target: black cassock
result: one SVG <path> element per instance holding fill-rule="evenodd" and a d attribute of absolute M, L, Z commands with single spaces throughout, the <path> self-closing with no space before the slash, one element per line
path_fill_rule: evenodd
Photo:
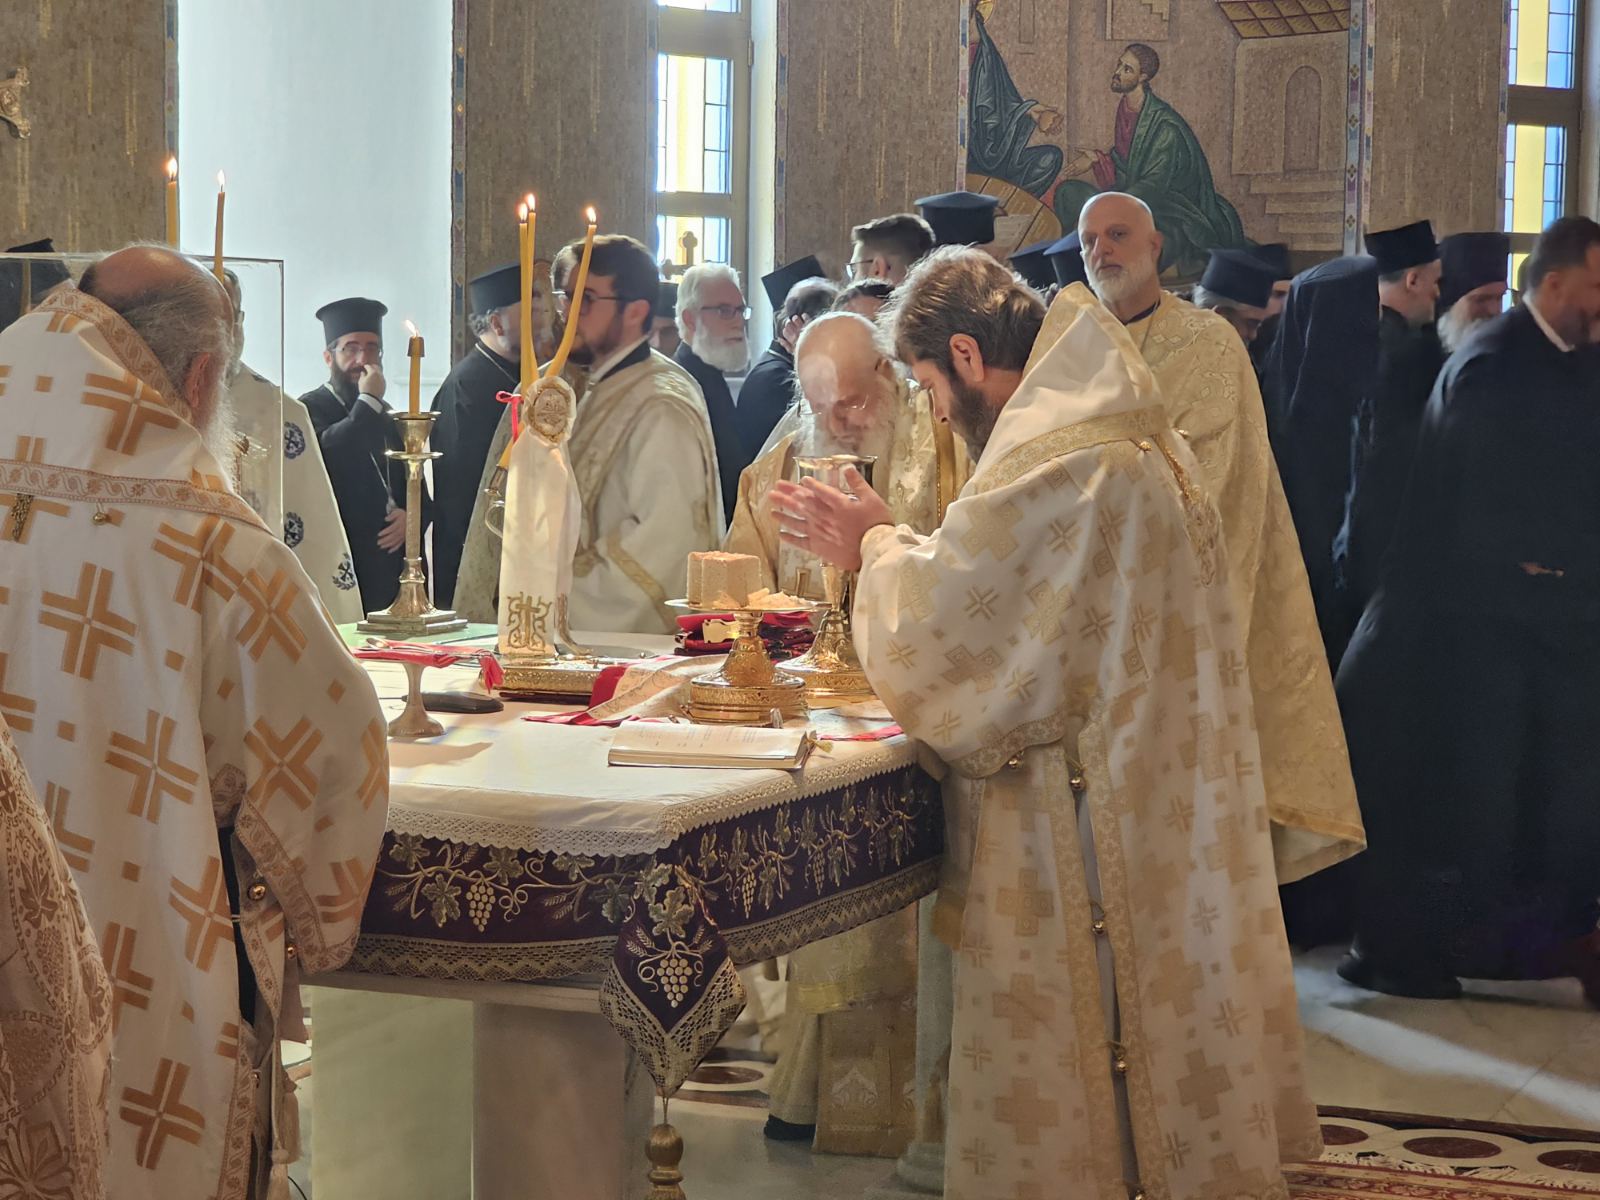
<path fill-rule="evenodd" d="M 736 423 L 743 446 L 752 459 L 759 454 L 773 430 L 795 401 L 795 375 L 793 354 L 775 339 L 767 351 L 754 364 L 740 389 L 736 414 Z"/>
<path fill-rule="evenodd" d="M 1318 266 L 1295 277 L 1265 363 L 1263 390 L 1271 443 L 1293 517 L 1330 665 L 1335 669 L 1358 612 L 1351 611 L 1336 581 L 1332 545 L 1342 525 L 1351 477 L 1351 456 L 1357 413 L 1372 387 L 1378 348 L 1377 271 L 1370 258 L 1342 258 Z"/>
<path fill-rule="evenodd" d="M 401 462 L 385 459 L 385 450 L 404 448 L 397 426 L 389 411 L 380 413 L 358 397 L 348 406 L 327 384 L 299 398 L 309 411 L 348 539 L 364 611 L 371 612 L 387 608 L 395 599 L 404 562 L 403 550 L 387 552 L 377 545 L 391 503 L 404 507 L 406 496 L 405 467 Z M 424 523 L 429 508 L 424 494 Z"/>
<path fill-rule="evenodd" d="M 724 521 L 730 522 L 737 503 L 739 477 L 753 459 L 754 453 L 747 453 L 735 426 L 735 403 L 723 373 L 694 354 L 687 342 L 681 342 L 673 356 L 675 362 L 691 375 L 700 387 L 708 412 L 718 464 Z"/>
<path fill-rule="evenodd" d="M 1374 386 L 1359 409 L 1354 447 L 1353 476 L 1344 525 L 1335 546 L 1335 565 L 1352 611 L 1359 614 L 1376 589 L 1381 562 L 1391 540 L 1411 470 L 1421 419 L 1446 357 L 1434 325 L 1414 329 L 1397 311 L 1384 307 L 1380 318 L 1378 368 Z"/>
<path fill-rule="evenodd" d="M 1600 865 L 1600 518 L 1600 395 L 1579 354 L 1561 353 L 1523 307 L 1494 320 L 1447 363 L 1423 415 L 1410 484 L 1378 587 L 1351 642 L 1336 683 L 1370 848 L 1356 863 L 1362 876 L 1356 915 L 1361 947 L 1380 969 L 1471 977 L 1544 975 L 1555 946 L 1594 930 Z"/>
<path fill-rule="evenodd" d="M 518 365 L 501 357 L 479 342 L 450 370 L 434 399 L 431 407 L 440 414 L 433 431 L 432 448 L 443 455 L 433 463 L 434 499 L 433 514 L 432 575 L 435 603 L 443 609 L 452 605 L 461 557 L 491 443 L 505 409 L 496 397 L 503 392 L 516 392 L 520 382 Z"/>

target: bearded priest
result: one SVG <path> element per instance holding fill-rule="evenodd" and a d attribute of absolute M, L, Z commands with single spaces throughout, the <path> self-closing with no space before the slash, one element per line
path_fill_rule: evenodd
<path fill-rule="evenodd" d="M 930 396 L 902 378 L 876 327 L 860 314 L 838 312 L 815 319 L 800 335 L 794 352 L 800 400 L 775 444 L 744 473 L 726 550 L 755 555 L 762 563 L 764 584 L 816 599 L 824 598 L 822 563 L 803 550 L 783 543 L 768 495 L 779 481 L 793 477 L 796 458 L 844 454 L 874 458 L 873 483 L 897 521 L 921 533 L 931 533 L 971 473 L 970 458 L 933 414 Z M 813 1140 L 816 1150 L 832 1153 L 891 1155 L 902 1151 L 912 1128 L 903 1100 L 915 1057 L 916 911 L 910 909 L 801 949 L 790 957 L 784 1045 L 771 1082 L 769 1136 L 785 1140 Z M 848 1087 L 851 1076 L 869 1078 L 871 1087 Z"/>
<path fill-rule="evenodd" d="M 816 483 L 778 485 L 774 501 L 792 538 L 825 560 L 860 572 L 854 635 L 870 680 L 901 724 L 949 765 L 945 796 L 950 832 L 934 927 L 957 951 L 947 1118 L 946 1189 L 951 1200 L 1058 1194 L 1120 1200 L 1137 1192 L 1180 1199 L 1287 1196 L 1280 1164 L 1319 1156 L 1321 1132 L 1306 1086 L 1293 976 L 1277 898 L 1267 806 L 1220 525 L 1197 461 L 1162 411 L 1152 375 L 1120 322 L 1080 287 L 1069 288 L 1047 341 L 1034 349 L 1045 316 L 1038 296 L 986 254 L 946 248 L 918 264 L 887 310 L 900 357 L 979 457 L 975 475 L 932 536 L 895 526 L 890 509 L 870 493 L 854 498 Z"/>
<path fill-rule="evenodd" d="M 293 1090 L 278 1056 L 281 1037 L 303 1040 L 299 977 L 340 967 L 352 951 L 385 826 L 389 766 L 384 725 L 374 688 L 325 617 L 314 586 L 293 553 L 227 485 L 222 465 L 233 446 L 224 376 L 232 355 L 232 305 L 210 271 L 164 247 L 138 246 L 107 256 L 0 335 L 0 444 L 24 449 L 0 468 L 0 703 L 25 767 L 51 813 L 112 979 L 109 1194 L 122 1200 L 288 1194 L 287 1166 L 297 1152 Z"/>
<path fill-rule="evenodd" d="M 936 529 L 944 511 L 971 474 L 970 458 L 934 416 L 928 395 L 902 378 L 873 323 L 857 314 L 841 312 L 820 316 L 805 328 L 795 346 L 798 401 L 776 430 L 770 446 L 743 474 L 724 550 L 752 555 L 761 560 L 764 586 L 813 599 L 824 598 L 821 564 L 804 550 L 782 543 L 768 494 L 779 481 L 794 478 L 796 458 L 844 454 L 876 458 L 872 484 L 900 521 L 923 533 Z"/>
<path fill-rule="evenodd" d="M 688 553 L 716 548 L 724 529 L 716 450 L 705 400 L 695 380 L 671 359 L 653 350 L 648 341 L 661 291 L 657 265 L 644 246 L 628 236 L 608 235 L 595 239 L 589 276 L 581 295 L 572 295 L 582 243 L 568 244 L 551 266 L 558 311 L 577 326 L 569 368 L 579 400 L 568 446 L 583 507 L 570 604 L 571 627 L 584 631 L 670 633 L 677 627 L 668 601 L 686 594 Z M 507 411 L 491 443 L 460 566 L 454 602 L 457 611 L 471 621 L 497 621 L 501 542 L 485 529 L 485 494 L 512 431 Z"/>

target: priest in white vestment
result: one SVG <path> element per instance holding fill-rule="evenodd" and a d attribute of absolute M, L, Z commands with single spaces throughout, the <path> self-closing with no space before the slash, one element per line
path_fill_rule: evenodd
<path fill-rule="evenodd" d="M 673 633 L 677 613 L 666 605 L 686 593 L 688 553 L 717 548 L 723 532 L 720 486 L 709 416 L 697 383 L 679 366 L 650 347 L 648 339 L 659 294 L 657 267 L 646 249 L 632 238 L 616 235 L 596 238 L 588 280 L 580 300 L 571 297 L 579 246 L 566 246 L 553 262 L 557 304 L 565 319 L 578 322 L 571 362 L 587 369 L 568 446 L 583 508 L 569 612 L 571 628 L 591 631 Z M 454 601 L 456 610 L 471 621 L 496 622 L 501 543 L 483 524 L 487 506 L 481 490 L 463 553 Z M 509 414 L 503 417 L 488 454 L 482 485 L 489 484 L 511 434 Z"/>
<path fill-rule="evenodd" d="M 385 725 L 372 686 L 326 619 L 313 585 L 291 551 L 228 486 L 217 454 L 233 447 L 223 376 L 231 356 L 230 302 L 208 272 L 166 248 L 137 247 L 109 256 L 0 335 L 0 447 L 16 449 L 0 466 L 0 704 L 70 862 L 110 976 L 113 1031 L 108 1192 L 119 1200 L 287 1196 L 287 1166 L 298 1150 L 293 1088 L 280 1067 L 279 1038 L 302 1038 L 298 979 L 339 967 L 352 951 L 385 826 L 388 760 Z"/>
<path fill-rule="evenodd" d="M 1089 284 L 1125 328 L 1155 378 L 1162 407 L 1195 456 L 1222 522 L 1239 642 L 1244 651 L 1261 747 L 1262 780 L 1271 813 L 1278 881 L 1288 884 L 1357 854 L 1366 844 L 1344 734 L 1300 547 L 1269 438 L 1257 375 L 1244 344 L 1225 319 L 1161 289 L 1159 275 L 1162 238 L 1144 201 L 1122 193 L 1102 193 L 1082 208 L 1079 230 Z M 1053 343 L 1060 327 L 1076 318 L 1076 307 L 1069 304 L 1047 318 L 1039 352 Z"/>
<path fill-rule="evenodd" d="M 13 745 L 5 717 L 0 717 L 0 898 L 0 1197 L 22 1199 L 103 1200 L 108 1136 L 106 1097 L 110 1074 L 112 995 L 100 954 L 63 853 L 51 829 L 51 814 L 41 807 Z M 0 690 L 0 709 L 8 708 L 19 728 L 31 728 L 34 712 Z M 84 843 L 73 836 L 65 852 L 80 860 Z"/>
<path fill-rule="evenodd" d="M 1080 286 L 1064 293 L 1077 312 L 1026 368 L 1043 316 L 1041 301 L 998 264 L 971 249 L 944 249 L 916 267 L 891 306 L 898 353 L 979 455 L 976 474 L 931 537 L 900 527 L 871 495 L 855 501 L 824 487 L 781 485 L 777 502 L 796 538 L 827 559 L 861 570 L 854 631 L 870 679 L 903 726 L 947 762 L 948 856 L 935 925 L 957 950 L 946 1134 L 946 1193 L 950 1200 L 1011 1200 L 1024 1194 L 1122 1200 L 1135 1193 L 1178 1200 L 1287 1200 L 1280 1164 L 1319 1156 L 1320 1126 L 1306 1087 L 1292 970 L 1279 910 L 1260 758 L 1220 525 L 1195 458 L 1163 413 L 1151 374 L 1121 325 Z"/>
<path fill-rule="evenodd" d="M 915 1064 L 916 909 L 908 909 L 791 954 L 781 1053 L 769 1088 L 772 1136 L 804 1138 L 814 1129 L 814 1148 L 825 1152 L 892 1156 L 902 1152 L 913 1130 L 911 1094 Z M 808 324 L 795 345 L 795 367 L 802 398 L 776 443 L 744 472 L 725 550 L 753 555 L 761 561 L 764 585 L 821 600 L 824 594 L 822 565 L 814 556 L 782 541 L 768 495 L 778 481 L 795 478 L 795 458 L 847 454 L 874 458 L 873 484 L 899 523 L 929 534 L 972 471 L 970 460 L 946 427 L 935 421 L 929 396 L 905 382 L 871 322 L 856 313 L 836 312 Z"/>
<path fill-rule="evenodd" d="M 232 479 L 239 494 L 293 551 L 317 587 L 323 603 L 336 623 L 355 623 L 364 617 L 346 534 L 310 416 L 304 405 L 243 363 L 243 313 L 241 292 L 235 272 L 225 269 L 226 287 L 235 309 L 234 356 L 227 383 L 238 440 Z"/>

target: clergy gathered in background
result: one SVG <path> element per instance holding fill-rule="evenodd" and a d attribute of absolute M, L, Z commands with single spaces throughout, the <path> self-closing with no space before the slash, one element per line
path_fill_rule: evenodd
<path fill-rule="evenodd" d="M 963 190 L 923 196 L 913 212 L 853 214 L 847 237 L 760 275 L 771 327 L 754 330 L 745 277 L 727 262 L 675 266 L 620 232 L 564 245 L 529 295 L 522 262 L 493 267 L 466 284 L 467 346 L 432 397 L 434 461 L 412 514 L 385 357 L 385 303 L 355 295 L 318 308 L 327 381 L 294 401 L 248 365 L 239 277 L 144 243 L 99 258 L 83 273 L 0 274 L 0 444 L 18 455 L 0 462 L 0 825 L 8 872 L 49 903 L 0 888 L 0 1031 L 37 1026 L 39 1054 L 0 1053 L 15 1117 L 64 1157 L 49 1186 L 6 1193 L 9 1143 L 0 1138 L 0 1197 L 283 1199 L 299 1140 L 279 1043 L 303 1036 L 298 982 L 349 957 L 385 830 L 390 758 L 378 696 L 338 631 L 400 597 L 408 521 L 424 530 L 426 585 L 437 605 L 490 625 L 500 612 L 502 536 L 489 519 L 527 378 L 548 369 L 575 398 L 564 448 L 576 484 L 569 626 L 593 634 L 674 635 L 692 553 L 749 554 L 765 588 L 823 601 L 830 570 L 855 571 L 854 644 L 873 690 L 940 779 L 947 834 L 937 897 L 786 956 L 767 1136 L 834 1153 L 897 1156 L 914 1138 L 940 1145 L 951 1200 L 1055 1196 L 1278 1197 L 1284 1166 L 1323 1152 L 1297 1010 L 1290 948 L 1340 947 L 1342 978 L 1367 992 L 1448 1002 L 1471 980 L 1575 979 L 1600 1007 L 1600 509 L 1600 223 L 1562 217 L 1539 237 L 1514 295 L 1505 233 L 1436 230 L 1427 217 L 1364 233 L 1365 253 L 1313 262 L 1281 245 L 1201 246 L 1207 222 L 1172 223 L 1121 181 L 1134 128 L 1176 119 L 1149 87 L 1160 58 L 1136 44 L 1119 61 L 1117 147 L 1084 155 L 1065 234 L 1000 253 L 997 197 Z M 803 460 L 851 455 L 844 488 L 800 477 Z M 919 1093 L 919 1046 L 932 1042 L 943 1073 Z M 949 981 L 929 984 L 928 938 L 948 949 Z"/>

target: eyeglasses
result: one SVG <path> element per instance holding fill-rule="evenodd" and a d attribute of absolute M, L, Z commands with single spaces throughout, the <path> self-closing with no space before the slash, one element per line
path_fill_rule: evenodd
<path fill-rule="evenodd" d="M 747 321 L 751 315 L 750 307 L 742 305 L 723 304 L 715 305 L 701 306 L 697 311 L 703 314 L 713 314 L 724 320 L 732 320 L 736 318 Z"/>
<path fill-rule="evenodd" d="M 618 294 L 598 295 L 586 289 L 582 294 L 579 312 L 588 312 L 594 304 L 610 301 L 622 303 L 630 303 L 630 298 Z M 565 290 L 557 290 L 554 294 L 556 301 L 562 308 L 569 309 L 573 303 L 571 293 Z"/>
<path fill-rule="evenodd" d="M 871 277 L 871 269 L 874 263 L 874 259 L 852 261 L 846 265 L 847 274 L 852 280 Z"/>

